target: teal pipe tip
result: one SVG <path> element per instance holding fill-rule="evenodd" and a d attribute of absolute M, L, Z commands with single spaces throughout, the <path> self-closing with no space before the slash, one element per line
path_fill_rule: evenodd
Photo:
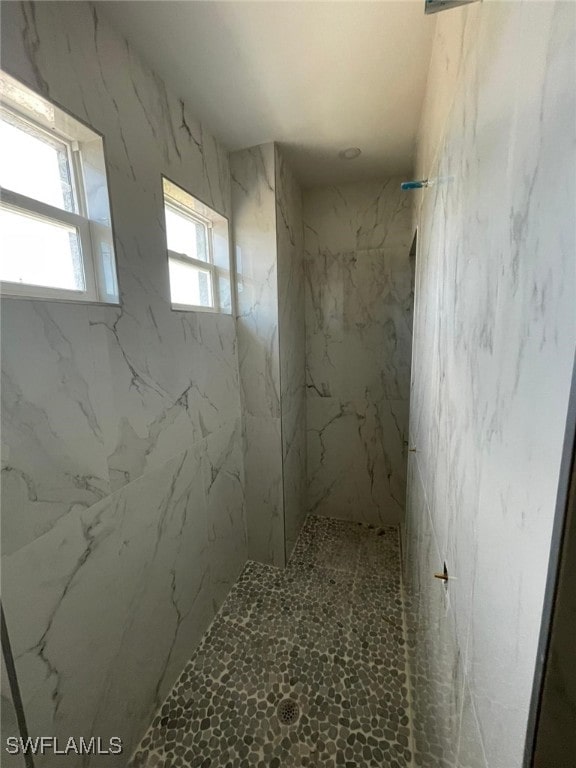
<path fill-rule="evenodd" d="M 401 189 L 404 191 L 423 188 L 428 186 L 428 180 L 420 180 L 416 181 L 405 182 L 401 183 Z"/>

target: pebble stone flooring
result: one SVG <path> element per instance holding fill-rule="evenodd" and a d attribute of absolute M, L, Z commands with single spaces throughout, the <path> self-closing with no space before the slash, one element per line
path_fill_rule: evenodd
<path fill-rule="evenodd" d="M 312 516 L 306 522 L 286 570 L 249 562 L 156 717 L 130 762 L 131 768 L 288 768 L 303 766 L 322 768 L 408 768 L 412 762 L 398 533 L 397 528 L 378 528 Z"/>

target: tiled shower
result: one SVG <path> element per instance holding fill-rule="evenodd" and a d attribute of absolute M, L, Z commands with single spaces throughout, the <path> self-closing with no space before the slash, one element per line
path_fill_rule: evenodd
<path fill-rule="evenodd" d="M 156 717 L 133 758 L 133 768 L 173 765 L 208 765 L 305 766 L 359 765 L 403 768 L 412 762 L 407 665 L 401 593 L 399 539 L 396 527 L 378 528 L 317 516 L 308 516 L 286 570 L 254 562 L 248 564 Z"/>
<path fill-rule="evenodd" d="M 109 22 L 99 6 L 88 3 L 3 3 L 1 67 L 105 136 L 121 298 L 119 307 L 2 299 L 2 599 L 22 708 L 30 735 L 121 737 L 125 751 L 117 756 L 34 756 L 38 768 L 125 766 L 133 754 L 138 768 L 276 766 L 423 768 L 521 768 L 535 663 L 576 334 L 574 310 L 574 13 L 570 2 L 484 2 L 438 15 L 413 174 L 432 183 L 415 194 L 400 191 L 401 176 L 302 189 L 283 147 L 273 142 L 229 153 Z M 229 218 L 237 280 L 234 315 L 173 312 L 170 304 L 162 217 L 162 174 Z M 9 687 L 2 684 L 3 723 L 17 729 Z M 296 706 L 297 724 L 282 721 L 279 706 L 286 698 Z M 7 765 L 23 766 L 22 759 L 2 753 Z M 449 580 L 433 578 L 446 564 Z"/>

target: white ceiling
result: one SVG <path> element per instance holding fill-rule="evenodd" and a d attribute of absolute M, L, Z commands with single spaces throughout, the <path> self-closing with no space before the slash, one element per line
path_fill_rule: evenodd
<path fill-rule="evenodd" d="M 424 0 L 382 0 L 371 2 L 310 1 L 288 2 L 243 2 L 150 0 L 129 2 L 112 0 L 95 5 L 190 106 L 190 110 L 232 151 L 271 141 L 280 142 L 288 152 L 297 175 L 305 186 L 402 174 L 409 175 L 412 167 L 416 135 L 424 93 L 435 18 L 424 14 Z M 361 158 L 347 161 L 339 159 L 338 152 L 353 145 L 362 149 Z"/>

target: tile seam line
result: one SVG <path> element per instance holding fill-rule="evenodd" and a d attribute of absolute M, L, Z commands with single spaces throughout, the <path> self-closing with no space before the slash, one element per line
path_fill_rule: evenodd
<path fill-rule="evenodd" d="M 282 523 L 283 539 L 283 562 L 282 569 L 286 568 L 288 560 L 286 542 L 286 510 L 285 477 L 284 436 L 282 382 L 281 350 L 280 305 L 280 282 L 278 257 L 279 251 L 278 216 L 278 151 L 277 142 L 272 142 L 273 175 L 274 185 L 274 204 L 273 209 L 276 267 L 276 311 L 277 315 L 278 369 L 278 393 L 280 440 L 281 474 Z"/>

